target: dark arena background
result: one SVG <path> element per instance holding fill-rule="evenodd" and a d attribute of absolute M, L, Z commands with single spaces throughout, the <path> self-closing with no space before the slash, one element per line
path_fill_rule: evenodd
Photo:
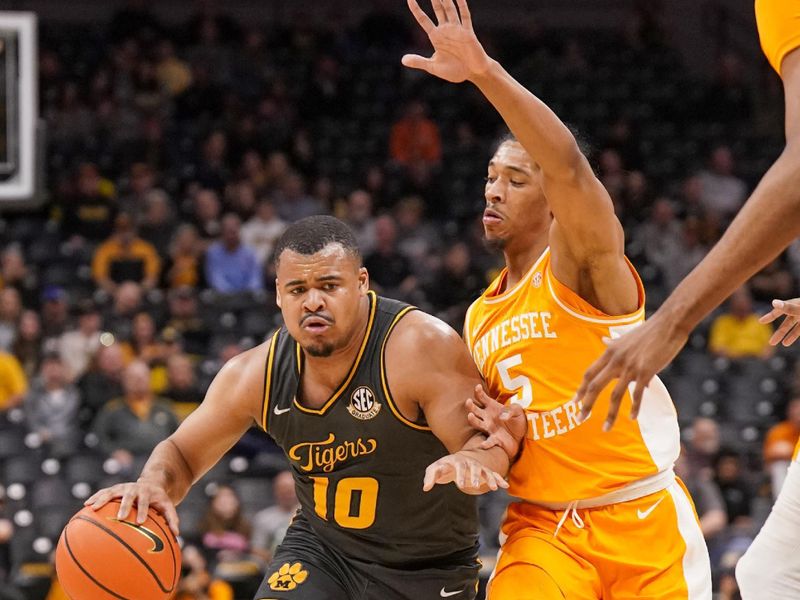
<path fill-rule="evenodd" d="M 51 564 L 56 542 L 66 521 L 98 487 L 135 479 L 151 449 L 201 402 L 207 385 L 227 359 L 260 343 L 282 323 L 275 302 L 271 248 L 288 223 L 311 214 L 334 214 L 354 228 L 376 289 L 432 312 L 460 331 L 467 306 L 497 273 L 503 259 L 483 248 L 481 220 L 486 165 L 503 123 L 471 84 L 451 85 L 399 64 L 406 51 L 428 55 L 431 47 L 401 0 L 230 1 L 2 0 L 0 16 L 0 401 L 0 599 L 65 600 Z M 472 0 L 474 28 L 489 53 L 582 135 L 625 230 L 628 255 L 644 278 L 650 314 L 714 244 L 784 146 L 782 84 L 759 50 L 751 0 Z M 701 325 L 677 360 L 662 375 L 678 409 L 685 451 L 676 469 L 693 494 L 710 552 L 717 598 L 739 598 L 732 569 L 764 521 L 784 478 L 800 429 L 800 380 L 796 349 L 767 346 L 771 327 L 736 326 L 766 312 L 772 299 L 798 296 L 800 245 L 796 243 Z M 185 557 L 179 599 L 251 599 L 296 504 L 283 455 L 266 436 L 253 429 L 199 482 L 179 508 Z M 236 236 L 258 257 L 243 284 L 231 286 L 207 255 L 222 235 Z M 483 587 L 494 563 L 505 496 L 497 492 L 481 498 Z M 146 377 L 160 409 L 157 417 L 132 426 L 121 410 L 129 387 Z M 119 239 L 134 237 L 132 255 L 120 256 Z"/>

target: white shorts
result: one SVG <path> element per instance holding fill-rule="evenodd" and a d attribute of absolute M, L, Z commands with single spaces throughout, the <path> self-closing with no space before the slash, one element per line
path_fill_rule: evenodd
<path fill-rule="evenodd" d="M 789 468 L 786 479 L 768 519 L 750 547 L 737 565 L 736 576 L 743 600 L 800 600 L 800 464 L 795 460 Z"/>

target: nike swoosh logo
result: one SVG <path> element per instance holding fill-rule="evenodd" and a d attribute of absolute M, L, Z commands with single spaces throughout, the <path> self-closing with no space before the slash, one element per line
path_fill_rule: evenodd
<path fill-rule="evenodd" d="M 291 407 L 285 408 L 286 409 L 281 409 L 280 410 L 278 406 L 275 406 L 273 411 L 275 415 L 280 415 L 285 413 L 291 410 Z"/>
<path fill-rule="evenodd" d="M 453 596 L 459 594 L 464 591 L 464 588 L 455 591 L 449 592 L 446 591 L 444 587 L 443 587 L 440 592 L 440 596 L 444 598 Z"/>
<path fill-rule="evenodd" d="M 164 550 L 165 544 L 157 534 L 141 525 L 122 520 L 112 519 L 118 522 L 132 528 L 149 539 L 153 544 L 153 548 L 147 552 L 150 553 L 159 553 Z"/>
<path fill-rule="evenodd" d="M 640 510 L 642 509 L 637 509 L 637 515 L 640 520 L 643 520 L 647 518 L 664 499 L 667 496 L 664 496 L 660 499 L 648 509 L 645 511 Z"/>

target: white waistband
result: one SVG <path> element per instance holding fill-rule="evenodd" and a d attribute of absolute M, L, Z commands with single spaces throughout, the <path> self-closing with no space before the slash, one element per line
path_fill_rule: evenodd
<path fill-rule="evenodd" d="M 512 501 L 519 501 L 539 506 L 551 510 L 560 511 L 570 509 L 586 509 L 622 503 L 644 497 L 668 488 L 675 480 L 675 475 L 672 468 L 649 477 L 635 481 L 620 489 L 601 496 L 585 499 L 566 502 L 549 502 L 517 498 L 512 498 Z"/>

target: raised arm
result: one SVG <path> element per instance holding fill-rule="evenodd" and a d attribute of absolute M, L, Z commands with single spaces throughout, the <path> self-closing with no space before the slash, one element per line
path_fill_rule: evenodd
<path fill-rule="evenodd" d="M 596 177 L 571 132 L 549 107 L 520 84 L 498 63 L 488 56 L 475 35 L 466 0 L 457 0 L 458 11 L 452 0 L 432 0 L 438 22 L 436 26 L 414 0 L 407 1 L 417 21 L 427 34 L 435 50 L 431 59 L 409 54 L 403 58 L 403 65 L 423 70 L 451 82 L 472 81 L 498 111 L 514 135 L 539 168 L 541 185 L 555 219 L 550 241 L 554 273 L 564 283 L 597 304 L 600 309 L 610 314 L 622 314 L 636 311 L 638 300 L 636 284 L 624 259 L 624 236 L 608 193 Z M 581 289 L 588 274 L 591 290 Z"/>
<path fill-rule="evenodd" d="M 464 343 L 454 330 L 435 317 L 416 311 L 402 318 L 389 339 L 386 349 L 387 376 L 395 399 L 402 414 L 412 422 L 420 411 L 432 431 L 451 454 L 436 462 L 428 469 L 424 483 L 425 489 L 430 489 L 434 484 L 454 481 L 463 492 L 479 493 L 507 486 L 503 478 L 508 471 L 509 458 L 501 447 L 480 448 L 486 437 L 470 425 L 464 403 L 466 399 L 472 397 L 475 386 L 481 382 L 477 369 Z"/>
<path fill-rule="evenodd" d="M 144 523 L 150 504 L 164 514 L 173 531 L 178 534 L 178 518 L 174 506 L 184 498 L 193 483 L 202 477 L 238 440 L 259 419 L 264 372 L 264 347 L 260 346 L 231 359 L 217 374 L 200 406 L 184 421 L 174 434 L 162 442 L 154 449 L 137 482 L 120 484 L 99 491 L 85 502 L 96 510 L 114 498 L 122 497 L 118 518 L 126 518 L 135 502 L 137 506 L 138 523 Z"/>
<path fill-rule="evenodd" d="M 738 287 L 782 252 L 800 233 L 800 50 L 796 50 L 784 60 L 782 70 L 786 99 L 786 128 L 787 144 L 785 150 L 764 176 L 751 196 L 718 243 L 695 269 L 683 280 L 659 309 L 643 326 L 612 342 L 606 352 L 586 372 L 579 394 L 583 400 L 585 415 L 590 410 L 600 392 L 614 379 L 619 378 L 621 390 L 629 384 L 635 384 L 631 417 L 637 416 L 643 392 L 650 380 L 670 362 L 683 347 L 691 330 Z M 619 406 L 619 398 L 613 397 L 607 424 L 614 424 Z"/>

